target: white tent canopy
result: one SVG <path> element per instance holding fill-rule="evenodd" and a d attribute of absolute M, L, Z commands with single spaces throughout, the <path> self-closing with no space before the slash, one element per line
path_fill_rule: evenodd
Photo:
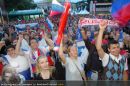
<path fill-rule="evenodd" d="M 88 14 L 90 13 L 86 10 L 81 10 L 80 12 L 76 12 L 76 11 L 71 12 L 72 15 L 79 15 L 77 14 L 81 15 L 79 14 L 83 15 Z"/>

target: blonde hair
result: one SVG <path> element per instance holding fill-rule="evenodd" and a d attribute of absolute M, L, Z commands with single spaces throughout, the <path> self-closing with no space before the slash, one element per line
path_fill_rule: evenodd
<path fill-rule="evenodd" d="M 48 58 L 45 56 L 39 56 L 37 59 L 36 68 L 36 72 L 37 74 L 41 72 L 41 66 L 40 68 L 39 63 L 40 59 L 44 58 Z"/>
<path fill-rule="evenodd" d="M 40 59 L 44 58 L 48 58 L 45 56 L 40 56 L 37 58 L 36 69 L 36 74 L 41 73 L 42 70 L 40 66 L 39 67 L 39 63 Z M 49 71 L 52 73 L 55 68 L 56 67 L 51 66 L 50 67 L 48 63 L 49 69 Z"/>
<path fill-rule="evenodd" d="M 11 65 L 7 65 L 3 68 L 2 75 L 2 81 L 6 83 L 20 83 L 21 81 L 20 77 L 19 77 L 18 73 L 17 73 L 15 68 L 10 66 Z M 7 76 L 9 79 L 6 79 Z"/>

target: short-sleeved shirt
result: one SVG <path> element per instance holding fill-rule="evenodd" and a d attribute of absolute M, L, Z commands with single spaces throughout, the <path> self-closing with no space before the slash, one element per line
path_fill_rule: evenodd
<path fill-rule="evenodd" d="M 84 71 L 84 64 L 86 63 L 88 57 L 88 50 L 86 49 L 83 50 L 83 52 L 80 57 L 77 58 L 77 59 L 71 59 L 70 57 L 66 57 L 66 64 L 65 64 L 65 68 L 66 68 L 66 80 L 79 80 L 80 81 L 82 80 L 82 78 L 80 73 L 79 70 L 82 72 Z M 76 65 L 78 66 L 76 67 Z M 77 68 L 78 67 L 78 68 Z"/>
<path fill-rule="evenodd" d="M 29 63 L 27 58 L 23 56 L 18 55 L 17 57 L 13 58 L 12 58 L 8 55 L 4 56 L 6 57 L 8 61 L 11 66 L 16 67 L 16 71 L 19 72 L 21 72 L 27 70 L 29 67 Z"/>

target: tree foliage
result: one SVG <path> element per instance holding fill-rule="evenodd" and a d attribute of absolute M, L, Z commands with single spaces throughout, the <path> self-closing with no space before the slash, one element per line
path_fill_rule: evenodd
<path fill-rule="evenodd" d="M 4 0 L 4 4 L 5 6 L 7 11 L 10 11 L 14 9 L 15 10 L 22 10 L 34 8 L 36 7 L 36 4 L 34 4 L 33 0 Z"/>

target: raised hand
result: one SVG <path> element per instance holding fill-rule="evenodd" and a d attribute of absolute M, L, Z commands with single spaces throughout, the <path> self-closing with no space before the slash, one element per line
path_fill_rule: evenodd
<path fill-rule="evenodd" d="M 21 34 L 19 34 L 19 40 L 21 43 L 23 39 L 23 35 Z"/>
<path fill-rule="evenodd" d="M 102 20 L 99 24 L 100 31 L 101 30 L 103 30 L 104 31 L 107 26 L 107 21 L 106 20 Z"/>
<path fill-rule="evenodd" d="M 105 29 L 107 26 L 107 21 L 106 20 L 102 20 L 99 25 L 100 29 L 99 32 L 96 43 L 96 47 L 99 57 L 103 59 L 105 54 L 105 53 L 102 47 L 102 43 L 103 33 Z"/>

